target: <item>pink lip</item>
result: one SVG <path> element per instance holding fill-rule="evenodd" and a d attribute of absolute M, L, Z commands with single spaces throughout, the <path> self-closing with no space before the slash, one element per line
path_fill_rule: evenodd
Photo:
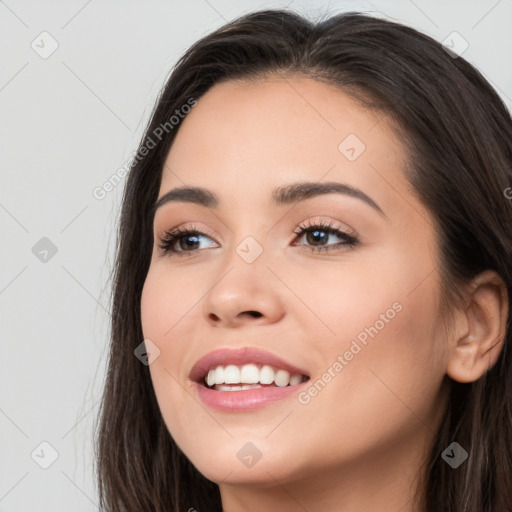
<path fill-rule="evenodd" d="M 297 394 L 309 382 L 305 381 L 297 385 L 280 387 L 270 386 L 265 386 L 261 388 L 243 390 L 239 391 L 216 391 L 196 382 L 193 383 L 194 389 L 204 404 L 212 409 L 224 412 L 242 412 L 257 409 L 274 402 Z"/>
<path fill-rule="evenodd" d="M 208 354 L 197 361 L 190 373 L 190 378 L 193 382 L 193 387 L 204 404 L 213 409 L 226 412 L 231 412 L 253 410 L 296 394 L 308 382 L 305 381 L 297 385 L 279 387 L 270 385 L 260 388 L 237 391 L 216 391 L 205 386 L 203 378 L 209 370 L 220 365 L 225 366 L 229 364 L 240 365 L 251 363 L 271 366 L 277 369 L 287 370 L 291 375 L 298 374 L 309 376 L 305 370 L 295 367 L 274 354 L 257 348 L 246 347 L 241 349 L 219 349 Z"/>
<path fill-rule="evenodd" d="M 309 376 L 306 371 L 298 368 L 288 363 L 279 357 L 267 351 L 261 349 L 248 347 L 237 349 L 219 349 L 211 352 L 199 359 L 193 367 L 190 373 L 189 378 L 193 381 L 201 384 L 203 378 L 207 373 L 211 369 L 221 365 L 225 366 L 229 364 L 238 365 L 248 364 L 250 363 L 273 366 L 274 368 L 287 370 L 291 374 L 300 374 Z"/>

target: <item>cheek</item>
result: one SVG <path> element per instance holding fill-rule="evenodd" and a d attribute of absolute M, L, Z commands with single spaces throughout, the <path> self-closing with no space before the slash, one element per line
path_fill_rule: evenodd
<path fill-rule="evenodd" d="M 438 319 L 437 285 L 430 281 L 414 292 L 395 286 L 390 294 L 388 286 L 357 295 L 338 294 L 341 315 L 329 319 L 337 337 L 323 338 L 321 348 L 323 365 L 318 372 L 318 378 L 301 398 L 307 415 L 322 418 L 328 410 L 329 422 L 318 423 L 319 436 L 332 437 L 335 431 L 350 438 L 364 426 L 365 435 L 360 437 L 361 446 L 354 445 L 353 449 L 364 450 L 364 442 L 392 442 L 412 429 L 421 428 L 439 414 L 439 392 L 445 371 L 442 355 L 443 334 Z M 341 443 L 336 449 L 346 450 Z"/>
<path fill-rule="evenodd" d="M 359 410 L 351 418 L 362 418 L 369 414 L 368 421 L 377 404 L 389 404 L 388 410 L 404 409 L 403 401 L 419 408 L 429 409 L 445 372 L 443 356 L 444 335 L 438 309 L 440 289 L 435 273 L 428 274 L 430 262 L 416 262 L 411 258 L 400 259 L 400 255 L 395 253 L 391 260 L 379 259 L 380 265 L 359 262 L 339 272 L 316 273 L 314 280 L 309 280 L 298 293 L 304 294 L 316 315 L 308 314 L 312 326 L 318 324 L 321 329 L 311 346 L 312 360 L 319 361 L 315 369 L 321 380 L 317 390 L 312 390 L 319 409 L 336 403 L 341 395 L 348 408 Z M 341 413 L 345 408 L 335 408 Z"/>
<path fill-rule="evenodd" d="M 164 265 L 150 267 L 141 295 L 141 320 L 144 337 L 163 343 L 173 338 L 177 332 L 181 331 L 188 326 L 190 314 L 201 295 L 200 290 L 195 289 L 190 278 L 186 279 L 180 277 L 180 272 L 167 272 Z"/>
<path fill-rule="evenodd" d="M 183 336 L 184 329 L 191 333 L 190 316 L 186 313 L 190 311 L 189 299 L 183 298 L 175 281 L 171 281 L 156 269 L 150 268 L 141 295 L 141 322 L 144 339 L 149 340 L 157 346 L 160 352 L 158 357 L 151 363 L 149 368 L 156 396 L 162 409 L 162 396 L 178 396 L 177 390 L 173 391 L 175 379 L 182 380 L 183 376 L 180 372 L 180 363 L 183 359 L 186 348 L 186 340 Z M 165 410 L 169 407 L 167 403 Z"/>
<path fill-rule="evenodd" d="M 289 309 L 292 315 L 300 315 L 297 321 L 311 333 L 311 349 L 315 352 L 331 356 L 335 353 L 349 349 L 351 341 L 357 338 L 363 343 L 372 338 L 377 330 L 381 338 L 381 333 L 389 330 L 389 326 L 401 315 L 407 298 L 403 281 L 394 281 L 392 268 L 376 265 L 374 261 L 355 261 L 337 262 L 338 266 L 334 265 L 319 265 L 312 271 L 302 272 L 301 280 L 295 281 L 293 287 L 294 294 L 302 301 Z M 296 303 L 292 296 L 290 306 Z"/>
<path fill-rule="evenodd" d="M 190 344 L 190 338 L 197 329 L 197 313 L 196 309 L 201 307 L 201 298 L 205 291 L 194 286 L 194 281 L 188 272 L 172 271 L 163 263 L 150 267 L 144 284 L 141 296 L 141 322 L 144 339 L 149 339 L 160 349 L 160 356 L 149 366 L 157 398 L 164 388 L 167 394 L 173 386 L 174 378 L 182 384 L 186 381 L 188 366 L 182 363 L 187 360 Z"/>
<path fill-rule="evenodd" d="M 329 339 L 317 337 L 316 343 L 323 357 L 311 385 L 298 400 L 294 415 L 295 420 L 301 417 L 308 422 L 310 441 L 314 456 L 308 453 L 313 461 L 322 464 L 337 464 L 341 460 L 357 459 L 366 453 L 370 462 L 375 451 L 386 450 L 391 446 L 404 446 L 412 451 L 418 448 L 412 440 L 425 433 L 429 425 L 434 428 L 443 409 L 440 392 L 444 373 L 443 363 L 436 349 L 443 340 L 436 319 L 436 290 L 426 287 L 419 294 L 384 293 L 345 303 L 351 313 L 344 316 L 334 327 L 338 335 Z M 286 445 L 289 434 L 284 429 L 272 435 L 276 445 Z M 381 313 L 388 322 L 380 318 Z"/>
<path fill-rule="evenodd" d="M 172 279 L 159 269 L 152 267 L 149 271 L 145 281 L 141 296 L 141 320 L 144 339 L 149 339 L 159 348 L 160 354 L 149 366 L 150 375 L 157 402 L 165 423 L 179 445 L 184 442 L 182 438 L 187 430 L 186 420 L 178 413 L 192 406 L 187 401 L 188 394 L 183 393 L 183 384 L 185 377 L 185 372 L 180 363 L 183 359 L 187 346 L 186 339 L 183 335 L 184 330 L 191 333 L 190 315 L 186 314 L 197 300 L 192 297 L 187 298 L 180 290 L 187 290 L 186 286 L 181 288 L 174 277 Z"/>

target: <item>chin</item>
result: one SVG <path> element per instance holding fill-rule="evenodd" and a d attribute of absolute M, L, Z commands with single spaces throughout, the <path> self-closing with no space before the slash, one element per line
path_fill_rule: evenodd
<path fill-rule="evenodd" d="M 286 480 L 290 477 L 292 468 L 284 462 L 294 455 L 292 454 L 288 457 L 273 450 L 257 450 L 254 445 L 245 442 L 241 443 L 231 440 L 230 444 L 222 449 L 214 450 L 199 450 L 194 454 L 185 454 L 197 470 L 206 478 L 218 484 L 236 485 L 241 484 L 252 484 L 263 487 L 275 486 L 275 478 L 279 481 Z"/>

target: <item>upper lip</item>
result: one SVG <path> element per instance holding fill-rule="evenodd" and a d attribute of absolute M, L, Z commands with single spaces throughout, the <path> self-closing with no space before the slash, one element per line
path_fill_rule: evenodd
<path fill-rule="evenodd" d="M 271 366 L 277 369 L 283 369 L 288 371 L 290 375 L 299 374 L 309 377 L 305 370 L 298 368 L 276 355 L 267 351 L 258 348 L 250 347 L 233 349 L 219 349 L 211 352 L 200 358 L 194 365 L 189 376 L 191 380 L 200 383 L 209 370 L 221 365 L 225 366 L 230 364 L 235 365 L 242 365 L 251 363 Z"/>

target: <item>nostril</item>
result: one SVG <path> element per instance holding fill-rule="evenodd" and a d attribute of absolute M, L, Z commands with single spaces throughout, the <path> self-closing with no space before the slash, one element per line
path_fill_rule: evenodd
<path fill-rule="evenodd" d="M 248 311 L 247 313 L 253 317 L 258 318 L 262 316 L 262 314 L 256 311 Z"/>

